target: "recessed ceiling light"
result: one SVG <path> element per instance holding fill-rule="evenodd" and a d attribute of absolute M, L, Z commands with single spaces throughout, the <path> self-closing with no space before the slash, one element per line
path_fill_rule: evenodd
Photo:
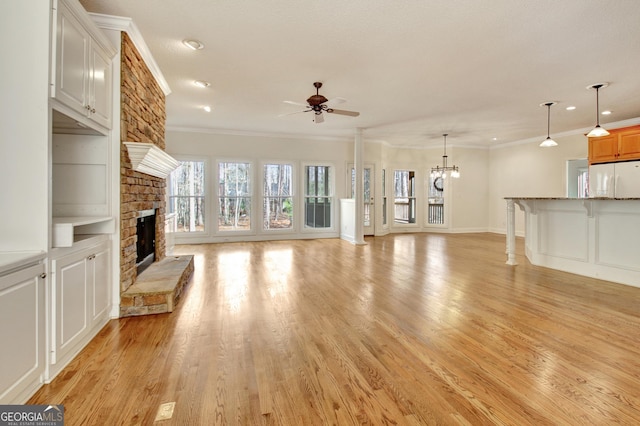
<path fill-rule="evenodd" d="M 604 115 L 608 115 L 612 114 L 612 111 L 608 110 L 604 110 L 606 111 L 602 111 L 601 114 Z"/>
<path fill-rule="evenodd" d="M 207 112 L 211 112 L 211 107 L 207 105 L 208 106 L 203 106 L 203 110 Z"/>
<path fill-rule="evenodd" d="M 571 111 L 576 109 L 576 107 L 574 106 L 569 106 L 565 108 L 567 109 L 565 110 Z"/>
<path fill-rule="evenodd" d="M 205 88 L 210 86 L 210 83 L 206 81 L 201 80 L 197 80 L 193 82 L 193 84 L 199 87 Z"/>
<path fill-rule="evenodd" d="M 499 139 L 497 137 L 493 137 L 492 139 L 493 141 L 497 141 Z"/>
<path fill-rule="evenodd" d="M 204 44 L 201 42 L 197 40 L 190 39 L 186 39 L 182 41 L 183 44 L 193 50 L 200 50 L 204 48 Z"/>

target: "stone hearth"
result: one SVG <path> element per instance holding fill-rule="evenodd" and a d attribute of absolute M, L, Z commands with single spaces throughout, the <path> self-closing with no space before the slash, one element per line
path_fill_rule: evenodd
<path fill-rule="evenodd" d="M 183 290 L 193 273 L 194 269 L 193 255 L 185 255 L 183 256 L 168 256 L 158 262 L 154 262 L 142 273 L 138 276 L 136 282 L 121 294 L 120 317 L 136 316 L 172 312 Z"/>

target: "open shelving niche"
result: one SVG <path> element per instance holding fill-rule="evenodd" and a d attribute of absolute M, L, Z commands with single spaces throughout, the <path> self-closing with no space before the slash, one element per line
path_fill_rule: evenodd
<path fill-rule="evenodd" d="M 53 110 L 52 155 L 52 248 L 73 247 L 75 243 L 88 239 L 95 235 L 115 233 L 115 218 L 109 214 L 109 136 L 84 126 L 58 111 Z"/>

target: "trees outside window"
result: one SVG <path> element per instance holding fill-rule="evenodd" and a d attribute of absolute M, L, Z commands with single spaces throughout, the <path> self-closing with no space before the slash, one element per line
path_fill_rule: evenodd
<path fill-rule="evenodd" d="M 176 214 L 176 232 L 205 232 L 205 196 L 206 192 L 205 177 L 205 161 L 181 161 L 179 167 L 170 174 L 169 179 L 169 194 L 168 198 L 169 212 Z"/>
<path fill-rule="evenodd" d="M 218 166 L 218 188 L 219 202 L 218 229 L 221 231 L 247 231 L 251 229 L 251 206 L 252 200 L 251 195 L 252 191 L 251 186 L 251 163 L 220 162 Z"/>
<path fill-rule="evenodd" d="M 330 166 L 326 166 L 311 165 L 305 167 L 304 193 L 305 227 L 312 228 L 330 228 L 332 221 L 332 203 L 333 199 L 332 176 L 332 170 Z"/>
<path fill-rule="evenodd" d="M 265 164 L 263 171 L 263 229 L 267 230 L 282 229 L 293 229 L 293 211 L 294 203 L 292 183 L 293 166 L 290 164 Z"/>

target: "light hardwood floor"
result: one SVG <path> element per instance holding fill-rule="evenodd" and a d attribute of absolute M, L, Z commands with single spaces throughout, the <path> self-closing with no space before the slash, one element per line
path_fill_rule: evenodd
<path fill-rule="evenodd" d="M 161 403 L 176 402 L 172 419 L 156 423 L 162 425 L 264 424 L 293 425 L 409 424 L 414 425 L 583 425 L 640 424 L 640 289 L 531 266 L 524 257 L 522 241 L 518 240 L 516 268 L 505 264 L 505 236 L 493 234 L 400 234 L 366 239 L 368 245 L 356 246 L 337 239 L 179 246 L 176 254 L 195 253 L 196 270 L 175 313 L 113 320 L 51 384 L 43 387 L 28 403 L 65 404 L 66 425 L 151 425 Z"/>

